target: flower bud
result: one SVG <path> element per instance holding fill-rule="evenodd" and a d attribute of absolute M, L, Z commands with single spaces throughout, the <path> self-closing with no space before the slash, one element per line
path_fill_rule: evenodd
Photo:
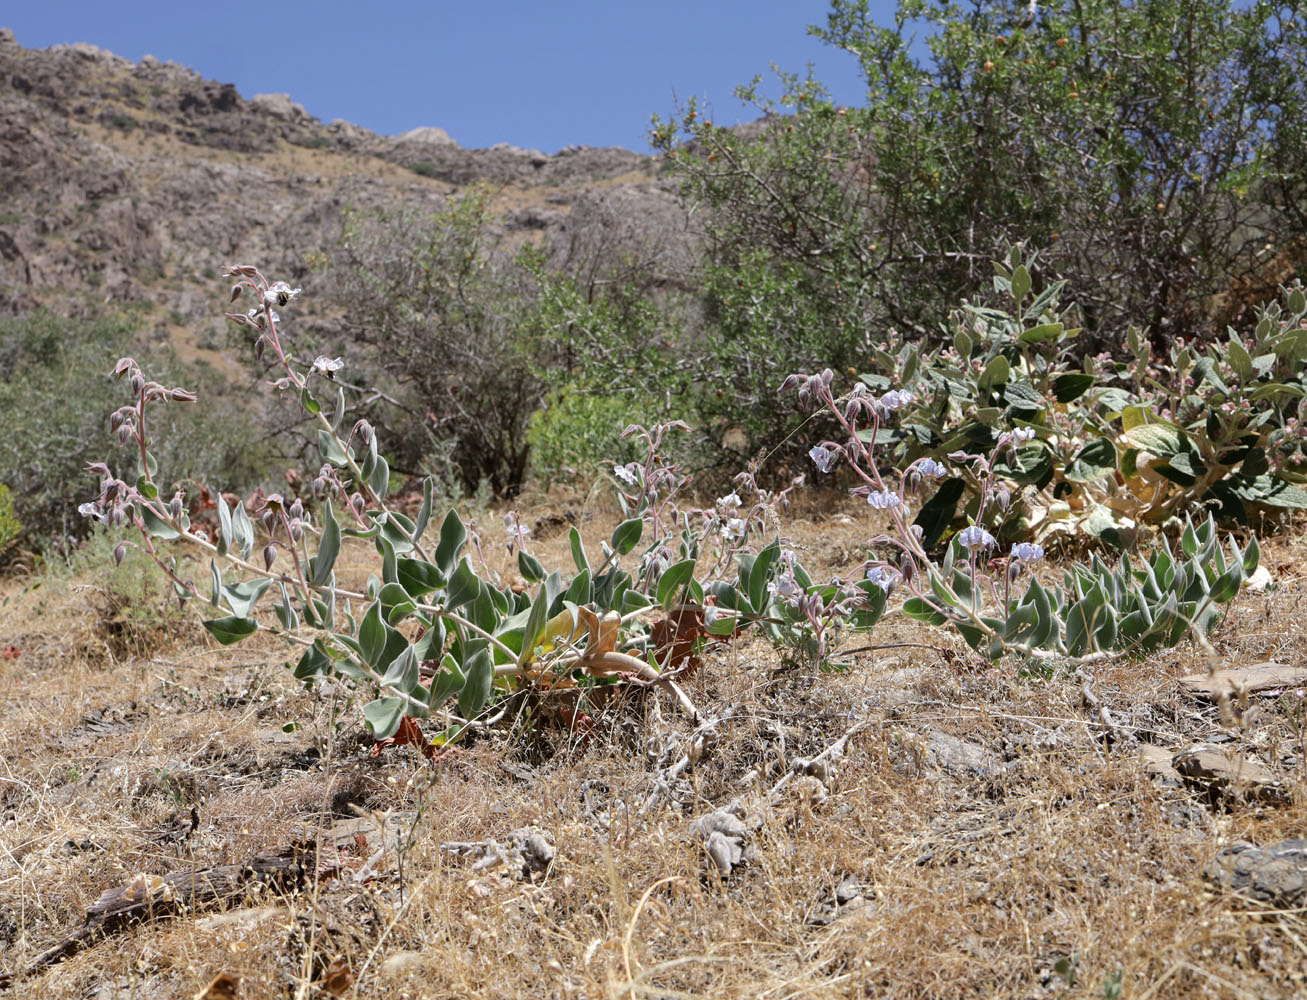
<path fill-rule="evenodd" d="M 262 518 L 262 522 L 266 531 L 270 534 L 273 532 L 275 523 L 275 516 L 273 511 L 269 509 L 264 511 Z"/>
<path fill-rule="evenodd" d="M 270 543 L 263 548 L 263 557 L 265 565 L 265 571 L 270 571 L 274 563 L 276 556 L 276 548 L 275 544 Z"/>
<path fill-rule="evenodd" d="M 121 565 L 126 554 L 127 548 L 126 542 L 121 542 L 113 549 L 113 557 L 116 565 Z"/>
<path fill-rule="evenodd" d="M 296 519 L 291 521 L 289 525 L 289 531 L 291 539 L 298 542 L 302 538 L 303 532 L 300 520 Z"/>
<path fill-rule="evenodd" d="M 914 560 L 905 557 L 902 561 L 900 572 L 902 579 L 905 584 L 911 584 L 917 576 L 916 565 Z"/>
<path fill-rule="evenodd" d="M 312 494 L 315 499 L 320 499 L 327 493 L 327 481 L 320 476 L 314 478 L 312 482 Z"/>
<path fill-rule="evenodd" d="M 120 446 L 126 446 L 131 439 L 132 435 L 132 428 L 129 424 L 124 424 L 117 429 L 117 435 Z"/>
<path fill-rule="evenodd" d="M 297 519 L 302 518 L 303 514 L 303 504 L 297 497 L 290 506 L 289 510 L 289 514 L 292 518 Z"/>
<path fill-rule="evenodd" d="M 169 510 L 173 518 L 177 518 L 181 515 L 183 508 L 183 496 L 181 491 L 177 491 L 169 503 Z"/>
<path fill-rule="evenodd" d="M 137 371 L 132 374 L 130 382 L 131 387 L 134 394 L 139 394 L 146 384 L 146 379 Z"/>

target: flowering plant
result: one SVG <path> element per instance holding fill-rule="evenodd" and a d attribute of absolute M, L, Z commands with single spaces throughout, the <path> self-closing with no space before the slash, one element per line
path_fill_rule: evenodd
<path fill-rule="evenodd" d="M 1246 522 L 1253 511 L 1307 509 L 1307 493 L 1297 485 L 1307 481 L 1304 368 L 1307 356 L 1307 296 L 1300 287 L 1285 289 L 1282 304 L 1272 302 L 1260 307 L 1250 338 L 1231 330 L 1226 345 L 1209 344 L 1204 351 L 1177 339 L 1166 358 L 1155 358 L 1149 341 L 1134 327 L 1127 332 L 1128 362 L 1118 367 L 1134 386 L 1136 397 L 1119 407 L 1121 472 L 1143 520 L 1158 523 L 1198 502 L 1212 503 L 1225 516 Z"/>
<path fill-rule="evenodd" d="M 754 553 L 754 541 L 776 529 L 774 509 L 786 505 L 789 491 L 761 490 L 748 472 L 709 510 L 681 506 L 678 494 L 687 481 L 666 454 L 665 440 L 686 425 L 629 426 L 624 436 L 643 443 L 645 459 L 613 469 L 624 518 L 594 561 L 574 528 L 569 539 L 575 574 L 548 571 L 530 551 L 530 532 L 512 512 L 505 519 L 508 546 L 526 587 L 502 580 L 487 564 L 456 511 L 448 511 L 434 533 L 434 480 L 426 478 L 420 508 L 410 516 L 387 501 L 391 473 L 372 426 L 364 419 L 347 426 L 343 358 L 302 361 L 286 349 L 275 307 L 285 309 L 301 291 L 247 266 L 230 267 L 231 301 L 251 296 L 257 305 L 227 318 L 254 329 L 256 355 L 272 354 L 280 373 L 270 387 L 296 397 L 312 425 L 321 464 L 307 497 L 267 496 L 258 510 L 216 495 L 217 533 L 192 522 L 181 490 L 166 500 L 149 433 L 154 407 L 195 400 L 194 393 L 149 381 L 135 360 L 124 357 L 113 371 L 131 387 L 133 401 L 112 413 L 110 423 L 136 472 L 119 478 L 105 462 L 93 464 L 100 494 L 80 507 L 83 514 L 136 532 L 114 549 L 119 562 L 131 545 L 149 554 L 170 578 L 178 598 L 212 609 L 202 624 L 220 644 L 237 643 L 260 631 L 274 633 L 299 650 L 294 675 L 307 683 L 338 678 L 368 696 L 362 715 L 376 739 L 421 743 L 426 751 L 505 718 L 511 700 L 527 697 L 556 708 L 573 727 L 583 725 L 596 688 L 623 685 L 666 689 L 692 718 L 699 714 L 678 680 L 707 642 L 726 640 L 751 624 L 780 629 L 779 638 L 806 624 L 816 631 L 807 651 L 820 658 L 835 618 L 869 628 L 884 606 L 884 590 L 872 584 L 813 594 L 811 579 L 778 537 Z M 353 541 L 373 547 L 377 571 L 353 585 L 341 574 L 340 554 Z M 208 559 L 208 586 L 194 580 L 181 553 L 187 549 Z M 422 736 L 415 720 L 436 717 L 445 724 L 433 741 Z M 272 598 L 271 611 L 259 609 L 266 594 Z"/>
<path fill-rule="evenodd" d="M 1062 586 L 1045 586 L 1031 571 L 1046 553 L 1038 542 L 1020 541 L 1003 554 L 999 539 L 987 527 L 989 510 L 1005 511 L 1012 500 L 1007 474 L 1037 433 L 1031 425 L 1000 431 L 988 453 L 959 449 L 947 455 L 949 463 L 976 484 L 976 502 L 972 521 L 954 534 L 939 562 L 933 558 L 922 524 L 910 521 L 906 497 L 949 474 L 950 469 L 934 458 L 920 458 L 908 464 L 895 480 L 887 482 L 875 449 L 887 424 L 913 401 L 910 393 L 893 389 L 876 399 L 860 381 L 846 396 L 835 397 L 831 371 L 815 375 L 791 375 L 781 390 L 797 390 L 802 403 L 827 409 L 844 433 L 844 441 L 823 441 L 809 454 L 820 470 L 829 471 L 845 460 L 862 483 L 851 491 L 888 516 L 888 529 L 872 541 L 885 555 L 867 564 L 867 581 L 886 591 L 900 584 L 910 593 L 902 608 L 910 616 L 932 624 L 952 626 L 974 648 L 995 659 L 1008 651 L 1042 659 L 1057 656 L 1087 659 L 1118 651 L 1139 652 L 1179 642 L 1191 629 L 1205 634 L 1218 604 L 1228 602 L 1257 565 L 1260 552 L 1255 537 L 1244 551 L 1230 538 L 1230 560 L 1219 545 L 1213 517 L 1197 527 L 1188 523 L 1182 537 L 1183 559 L 1173 556 L 1164 538 L 1138 569 L 1126 554 L 1114 568 L 1095 556 L 1089 565 L 1075 564 L 1065 572 Z M 1030 577 L 1023 593 L 1015 588 L 1024 575 Z"/>
<path fill-rule="evenodd" d="M 1052 282 L 1035 294 L 1032 273 L 1038 254 L 1013 246 L 1003 262 L 995 264 L 994 291 L 1007 305 L 966 304 L 952 315 L 953 342 L 932 351 L 908 344 L 895 355 L 874 351 L 875 367 L 859 379 L 872 392 L 909 390 L 911 398 L 895 426 L 876 430 L 894 461 L 909 463 L 924 455 L 940 461 L 956 450 L 991 451 L 1004 433 L 1019 433 L 1015 447 L 998 455 L 996 469 L 1009 488 L 1009 503 L 982 504 L 980 482 L 973 469 L 955 467 L 915 518 L 931 546 L 971 523 L 980 523 L 1002 540 L 1028 539 L 1050 546 L 1062 538 L 1093 538 L 1126 548 L 1146 525 L 1160 525 L 1201 505 L 1217 506 L 1222 517 L 1247 522 L 1255 511 L 1307 508 L 1307 493 L 1295 485 L 1307 478 L 1301 407 L 1307 389 L 1301 373 L 1307 350 L 1307 299 L 1299 289 L 1287 290 L 1283 307 L 1272 304 L 1262 309 L 1251 343 L 1233 333 L 1226 347 L 1209 346 L 1204 353 L 1177 341 L 1166 360 L 1154 358 L 1149 341 L 1136 329 L 1129 330 L 1125 361 L 1103 353 L 1072 367 L 1066 358 L 1077 333 L 1075 308 L 1060 305 L 1062 282 Z"/>

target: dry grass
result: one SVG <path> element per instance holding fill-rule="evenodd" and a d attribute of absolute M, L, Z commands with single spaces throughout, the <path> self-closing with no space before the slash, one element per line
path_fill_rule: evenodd
<path fill-rule="evenodd" d="M 715 652 L 691 683 L 691 697 L 710 714 L 733 713 L 687 780 L 647 811 L 658 755 L 690 729 L 672 702 L 649 695 L 619 699 L 599 721 L 600 739 L 582 747 L 563 730 L 482 740 L 433 767 L 406 748 L 373 759 L 343 693 L 307 696 L 280 666 L 289 654 L 273 642 L 212 649 L 193 626 L 170 626 L 125 652 L 105 654 L 92 576 L 5 586 L 0 641 L 22 653 L 0 662 L 0 965 L 15 970 L 74 928 L 100 892 L 152 873 L 237 862 L 302 834 L 372 817 L 371 838 L 339 877 L 294 894 L 266 893 L 229 909 L 155 921 L 121 933 L 11 988 L 12 997 L 190 997 L 222 971 L 241 977 L 241 997 L 325 995 L 405 997 L 989 997 L 1098 996 L 1116 979 L 1124 997 L 1287 997 L 1307 994 L 1307 923 L 1300 912 L 1271 912 L 1213 888 L 1200 873 L 1222 846 L 1238 838 L 1271 845 L 1307 827 L 1304 760 L 1283 699 L 1266 699 L 1242 730 L 1223 726 L 1217 710 L 1181 695 L 1174 678 L 1203 668 L 1192 648 L 1100 669 L 1095 688 L 1121 725 L 1169 749 L 1224 733 L 1232 753 L 1249 753 L 1282 775 L 1293 792 L 1285 805 L 1210 804 L 1185 788 L 1154 782 L 1137 763 L 1135 741 L 1107 745 L 1070 675 L 1038 676 L 978 661 L 953 639 L 892 617 L 872 641 L 933 644 L 866 651 L 849 674 L 813 675 L 784 665 L 766 644 L 750 639 Z M 1230 662 L 1299 661 L 1307 647 L 1298 610 L 1305 584 L 1295 573 L 1304 543 L 1295 536 L 1267 544 L 1265 560 L 1282 586 L 1272 597 L 1241 596 L 1214 641 Z M 546 834 L 558 852 L 549 872 L 525 878 L 503 869 L 479 871 L 440 844 L 500 839 L 527 826 Z M 736 799 L 753 827 L 752 858 L 724 880 L 711 873 L 690 822 Z M 785 526 L 823 569 L 855 561 L 866 529 L 815 506 Z M 817 754 L 861 722 L 824 794 L 811 779 L 792 782 L 772 801 L 766 793 L 795 758 Z M 566 529 L 549 530 L 558 501 L 531 512 L 546 565 L 566 560 Z M 592 546 L 612 528 L 613 516 L 575 502 L 571 512 Z M 968 741 L 978 766 L 949 763 L 931 745 L 941 732 Z M 158 830 L 195 805 L 201 824 L 187 840 L 171 844 Z M 385 843 L 369 879 L 348 874 Z M 1053 970 L 1062 958 L 1075 964 L 1075 986 Z M 499 539 L 497 518 L 486 517 L 485 537 Z"/>

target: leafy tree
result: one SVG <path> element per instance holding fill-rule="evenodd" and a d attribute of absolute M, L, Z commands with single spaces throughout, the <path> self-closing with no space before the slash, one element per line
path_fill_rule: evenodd
<path fill-rule="evenodd" d="M 352 336 L 375 347 L 375 362 L 408 390 L 408 403 L 431 449 L 448 451 L 465 487 L 475 489 L 484 479 L 498 495 L 515 493 L 523 482 L 527 465 L 526 422 L 544 394 L 536 359 L 537 335 L 528 326 L 534 292 L 530 274 L 505 253 L 491 224 L 491 189 L 476 186 L 435 213 L 386 212 L 369 219 L 355 212 L 348 217 L 333 265 L 345 321 Z"/>
<path fill-rule="evenodd" d="M 1302 172 L 1305 51 L 1296 3 L 1233 5 L 1217 0 L 1061 0 L 1031 5 L 982 0 L 964 4 L 901 0 L 892 25 L 874 23 L 865 0 L 833 0 L 826 23 L 812 32 L 857 58 L 868 89 L 864 107 L 837 108 L 816 78 L 780 74 L 781 97 L 767 100 L 758 79 L 738 91 L 763 117 L 746 129 L 722 129 L 692 103 L 675 120 L 654 122 L 654 140 L 705 212 L 707 338 L 752 360 L 771 336 L 766 376 L 823 363 L 842 369 L 850 357 L 911 338 L 935 337 L 950 306 L 990 280 L 989 261 L 1007 241 L 1031 240 L 1042 248 L 1047 273 L 1061 275 L 1084 312 L 1084 352 L 1121 344 L 1127 325 L 1137 323 L 1158 341 L 1217 332 L 1218 294 L 1264 273 L 1268 256 L 1297 262 L 1307 186 Z M 1245 297 L 1261 301 L 1293 272 L 1291 267 Z"/>

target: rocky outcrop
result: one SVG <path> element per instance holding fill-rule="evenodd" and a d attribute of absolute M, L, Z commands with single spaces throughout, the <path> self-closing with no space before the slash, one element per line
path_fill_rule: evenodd
<path fill-rule="evenodd" d="M 264 262 L 284 278 L 310 283 L 310 266 L 337 241 L 345 209 L 431 211 L 464 185 L 485 181 L 501 189 L 504 231 L 543 241 L 557 261 L 574 263 L 619 248 L 668 259 L 668 273 L 678 270 L 684 251 L 675 195 L 653 180 L 653 160 L 627 150 L 572 146 L 551 155 L 501 144 L 489 149 L 466 149 L 439 127 L 423 126 L 390 138 L 338 119 L 324 124 L 287 94 L 260 94 L 246 100 L 234 85 L 205 79 L 185 66 L 146 55 L 137 64 L 85 43 L 24 50 L 8 29 L 0 29 L 0 180 L 6 195 L 0 210 L 0 312 L 22 311 L 43 303 L 66 309 L 74 299 L 163 304 L 176 321 L 212 324 L 219 265 L 234 260 Z M 301 322 L 315 323 L 311 307 Z"/>

